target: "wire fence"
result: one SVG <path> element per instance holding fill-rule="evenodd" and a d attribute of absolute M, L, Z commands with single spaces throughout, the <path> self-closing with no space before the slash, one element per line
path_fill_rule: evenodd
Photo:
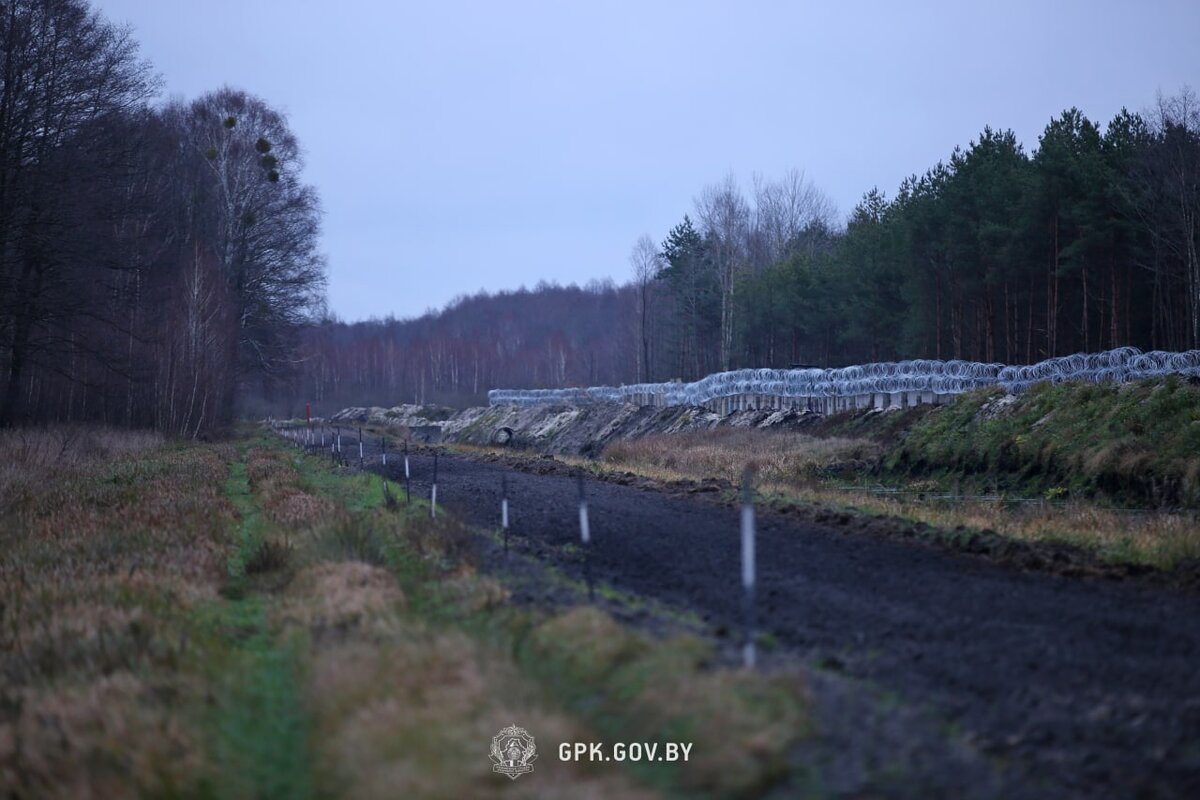
<path fill-rule="evenodd" d="M 644 405 L 709 405 L 729 398 L 750 396 L 786 400 L 868 399 L 854 406 L 881 405 L 879 398 L 894 398 L 882 405 L 932 403 L 946 397 L 981 388 L 999 385 L 1016 394 L 1039 382 L 1059 383 L 1068 381 L 1121 382 L 1174 374 L 1200 377 L 1200 350 L 1143 352 L 1131 346 L 1097 353 L 1081 353 L 1048 359 L 1031 365 L 1018 366 L 957 360 L 916 360 L 876 363 L 829 369 L 745 369 L 712 374 L 692 383 L 673 382 L 557 389 L 494 389 L 488 392 L 489 405 L 510 405 L 628 403 Z M 847 405 L 821 403 L 822 408 L 841 408 Z"/>

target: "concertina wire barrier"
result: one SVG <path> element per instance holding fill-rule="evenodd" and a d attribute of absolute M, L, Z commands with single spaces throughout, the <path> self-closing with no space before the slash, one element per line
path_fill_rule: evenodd
<path fill-rule="evenodd" d="M 1136 347 L 1124 347 L 1099 353 L 1080 353 L 1048 359 L 1031 365 L 1020 366 L 953 360 L 915 360 L 866 364 L 839 368 L 773 369 L 745 369 L 712 374 L 692 383 L 671 382 L 580 388 L 519 390 L 495 389 L 488 392 L 489 405 L 586 404 L 635 402 L 644 397 L 656 398 L 655 405 L 702 405 L 717 399 L 741 395 L 756 395 L 786 398 L 843 398 L 876 394 L 919 393 L 950 395 L 998 385 L 1016 394 L 1039 382 L 1061 383 L 1066 381 L 1121 382 L 1174 374 L 1200 377 L 1200 350 L 1143 352 Z"/>

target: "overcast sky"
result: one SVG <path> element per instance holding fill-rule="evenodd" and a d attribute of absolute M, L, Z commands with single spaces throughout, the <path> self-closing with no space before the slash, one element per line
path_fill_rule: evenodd
<path fill-rule="evenodd" d="M 101 0 L 97 5 L 111 20 L 129 23 L 171 95 L 189 98 L 226 84 L 252 92 L 286 112 L 307 156 L 306 177 L 322 197 L 331 309 L 344 319 L 416 315 L 464 293 L 605 278 L 627 280 L 629 250 L 642 232 L 660 241 L 704 185 L 732 171 L 747 188 L 754 172 L 771 177 L 799 167 L 836 202 L 843 220 L 864 192 L 877 185 L 891 197 L 903 176 L 924 170 L 988 126 L 1013 129 L 1030 152 L 1048 120 L 1073 104 L 1103 124 L 1123 106 L 1139 110 L 1186 84 L 1200 90 L 1200 1 L 974 2 L 595 2 L 397 2 L 270 0 Z"/>

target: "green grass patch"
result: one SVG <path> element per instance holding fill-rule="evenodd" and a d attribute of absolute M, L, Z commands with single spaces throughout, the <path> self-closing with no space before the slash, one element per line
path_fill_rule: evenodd
<path fill-rule="evenodd" d="M 339 474 L 328 468 L 320 457 L 295 455 L 292 461 L 300 475 L 300 486 L 307 491 L 336 501 L 352 514 L 383 506 L 385 501 L 382 478 L 364 471 L 346 475 Z M 397 491 L 396 484 L 390 483 L 393 496 Z M 402 499 L 403 489 L 400 485 L 400 494 Z"/>
<path fill-rule="evenodd" d="M 1065 497 L 1099 499 L 1118 504 L 1200 508 L 1200 385 L 1175 376 L 1162 379 L 1121 385 L 1068 383 L 1037 385 L 1008 405 L 1001 405 L 1002 392 L 992 390 L 970 393 L 948 406 L 920 416 L 903 435 L 902 440 L 882 459 L 884 468 L 894 475 L 932 477 L 943 485 L 953 482 L 975 490 L 998 490 L 1053 499 Z"/>
<path fill-rule="evenodd" d="M 208 746 L 217 767 L 204 776 L 196 794 L 217 798 L 307 798 L 312 796 L 308 716 L 302 690 L 301 641 L 278 641 L 267 626 L 268 598 L 256 593 L 245 598 L 210 604 L 194 613 L 189 629 L 197 640 L 206 682 L 212 687 L 206 723 L 210 733 Z"/>
<path fill-rule="evenodd" d="M 227 561 L 228 578 L 222 592 L 225 600 L 201 607 L 192 618 L 192 627 L 204 643 L 209 681 L 216 689 L 210 714 L 211 750 L 220 768 L 205 777 L 200 794 L 223 798 L 312 797 L 312 786 L 306 715 L 299 672 L 300 648 L 294 643 L 276 641 L 266 623 L 269 596 L 252 588 L 248 575 L 264 569 L 264 558 L 271 559 L 273 541 L 267 537 L 268 522 L 253 492 L 246 459 L 247 446 L 240 447 L 238 459 L 230 463 L 224 491 L 239 516 L 237 535 Z"/>
<path fill-rule="evenodd" d="M 226 495 L 238 513 L 240 521 L 234 547 L 228 557 L 228 569 L 229 581 L 227 593 L 235 597 L 244 594 L 248 563 L 253 560 L 262 544 L 264 523 L 262 514 L 251 493 L 245 461 L 240 459 L 230 464 L 230 473 L 225 485 Z"/>

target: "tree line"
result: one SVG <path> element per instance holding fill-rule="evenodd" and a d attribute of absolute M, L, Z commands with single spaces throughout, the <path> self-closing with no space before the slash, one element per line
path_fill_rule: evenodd
<path fill-rule="evenodd" d="M 1189 87 L 1140 114 L 1122 110 L 1103 128 L 1074 107 L 1051 120 L 1028 155 L 1011 130 L 984 129 L 979 137 L 929 169 L 904 180 L 891 199 L 877 189 L 868 191 L 839 230 L 827 201 L 797 173 L 775 183 L 757 180 L 748 198 L 731 177 L 705 188 L 693 209 L 657 246 L 650 236 L 639 238 L 630 257 L 637 292 L 638 374 L 641 380 L 694 379 L 719 368 L 803 365 L 830 366 L 905 358 L 949 358 L 1020 364 L 1069 353 L 1132 345 L 1147 349 L 1184 350 L 1200 346 L 1200 100 Z"/>
<path fill-rule="evenodd" d="M 151 104 L 160 84 L 127 29 L 111 24 L 82 0 L 11 0 L 0 6 L 0 425 L 57 420 L 97 420 L 194 436 L 225 426 L 235 418 L 239 394 L 248 386 L 292 382 L 298 373 L 300 336 L 324 307 L 324 261 L 317 250 L 320 210 L 316 192 L 300 180 L 300 146 L 282 114 L 249 93 L 225 87 L 193 100 Z"/>
<path fill-rule="evenodd" d="M 246 409 L 256 414 L 301 415 L 310 401 L 315 413 L 325 415 L 348 406 L 412 404 L 470 405 L 485 402 L 487 390 L 498 387 L 569 386 L 623 383 L 632 379 L 631 354 L 634 344 L 634 290 L 631 285 L 617 286 L 610 282 L 594 282 L 583 287 L 543 283 L 531 289 L 459 297 L 442 310 L 404 321 L 393 318 L 346 323 L 331 317 L 305 331 L 303 349 L 307 356 L 293 384 L 246 397 Z"/>
<path fill-rule="evenodd" d="M 300 148 L 283 114 L 247 92 L 223 87 L 191 101 L 152 102 L 160 86 L 129 32 L 108 22 L 82 0 L 13 0 L 0 5 L 0 425 L 53 420 L 99 420 L 195 436 L 229 424 L 238 413 L 299 412 L 299 404 L 478 403 L 490 388 L 529 388 L 696 379 L 713 371 L 743 367 L 828 366 L 920 356 L 1025 363 L 1052 356 L 1124 345 L 1173 350 L 1200 347 L 1200 100 L 1187 88 L 1138 114 L 1123 110 L 1103 126 L 1073 107 L 1050 121 L 1029 154 L 1011 131 L 990 128 L 934 166 L 903 181 L 891 197 L 873 188 L 843 223 L 831 201 L 798 170 L 742 186 L 731 175 L 704 188 L 672 229 L 639 238 L 631 252 L 632 281 L 474 295 L 418 319 L 343 323 L 325 313 L 319 198 L 301 179 Z"/>
<path fill-rule="evenodd" d="M 1019 364 L 1065 354 L 1131 345 L 1147 349 L 1182 350 L 1200 346 L 1200 100 L 1187 87 L 1140 114 L 1123 110 L 1103 126 L 1071 107 L 1050 121 L 1029 154 L 1011 130 L 987 129 L 928 170 L 905 179 L 890 198 L 877 188 L 866 192 L 843 226 L 831 201 L 798 170 L 773 179 L 756 176 L 746 192 L 731 175 L 702 189 L 688 213 L 660 238 L 642 235 L 631 251 L 632 280 L 624 286 L 556 287 L 460 299 L 443 311 L 414 320 L 353 324 L 328 321 L 309 331 L 312 356 L 291 395 L 346 404 L 412 402 L 481 403 L 488 388 L 544 388 L 699 378 L 714 371 L 743 367 L 832 366 L 908 358 L 964 359 Z"/>

